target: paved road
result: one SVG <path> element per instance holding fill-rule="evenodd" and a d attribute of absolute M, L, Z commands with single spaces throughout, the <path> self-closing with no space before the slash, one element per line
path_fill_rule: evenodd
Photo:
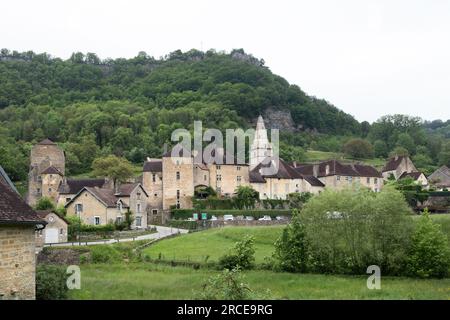
<path fill-rule="evenodd" d="M 52 246 L 52 247 L 59 246 L 79 246 L 105 244 L 111 244 L 119 242 L 125 242 L 143 240 L 159 239 L 171 236 L 175 234 L 184 234 L 189 232 L 185 229 L 174 228 L 161 226 L 156 226 L 152 225 L 151 227 L 156 227 L 157 231 L 156 233 L 147 234 L 147 235 L 138 236 L 134 238 L 124 238 L 119 240 L 115 239 L 104 240 L 83 242 L 71 242 L 50 244 L 46 244 L 45 247 Z"/>

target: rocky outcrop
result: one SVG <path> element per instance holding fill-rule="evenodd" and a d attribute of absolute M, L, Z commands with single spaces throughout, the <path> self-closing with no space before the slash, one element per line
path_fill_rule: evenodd
<path fill-rule="evenodd" d="M 295 124 L 292 118 L 290 111 L 286 109 L 281 109 L 273 107 L 268 107 L 264 112 L 263 117 L 265 121 L 266 128 L 271 129 L 278 129 L 281 131 L 293 132 L 297 131 L 301 128 Z"/>

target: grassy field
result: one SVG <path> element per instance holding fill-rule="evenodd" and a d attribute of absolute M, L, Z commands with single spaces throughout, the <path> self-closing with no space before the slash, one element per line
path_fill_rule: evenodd
<path fill-rule="evenodd" d="M 216 261 L 232 247 L 235 242 L 242 239 L 247 234 L 252 234 L 255 238 L 255 253 L 256 263 L 262 263 L 265 256 L 271 256 L 274 249 L 273 245 L 281 233 L 283 226 L 273 226 L 269 227 L 226 227 L 197 232 L 165 240 L 157 243 L 143 251 L 153 259 L 158 258 L 161 254 L 161 259 L 166 260 L 188 261 L 195 262 Z M 441 225 L 442 229 L 447 235 L 450 243 L 450 214 L 441 214 L 437 215 L 431 215 L 432 219 Z M 415 220 L 419 219 L 419 216 L 414 216 Z"/>
<path fill-rule="evenodd" d="M 379 169 L 386 163 L 386 159 L 377 158 L 365 159 L 357 160 L 346 158 L 344 154 L 339 152 L 330 152 L 311 150 L 307 150 L 306 153 L 307 162 L 314 162 L 334 159 L 339 160 L 345 163 L 359 161 L 369 165 L 371 165 Z"/>
<path fill-rule="evenodd" d="M 255 258 L 257 263 L 263 262 L 265 256 L 271 256 L 274 249 L 273 245 L 281 233 L 283 226 L 272 226 L 268 227 L 227 227 L 207 230 L 193 233 L 161 241 L 143 251 L 152 258 L 158 258 L 161 253 L 162 260 L 188 260 L 194 262 L 217 261 L 219 257 L 226 253 L 233 246 L 235 242 L 240 240 L 247 234 L 252 234 L 255 238 Z"/>
<path fill-rule="evenodd" d="M 438 280 L 426 280 L 386 277 L 381 279 L 381 290 L 368 290 L 366 286 L 367 277 L 359 276 L 341 276 L 306 274 L 277 273 L 269 271 L 256 270 L 245 272 L 244 282 L 253 290 L 264 291 L 268 288 L 271 292 L 270 297 L 274 299 L 450 299 L 450 279 Z M 195 270 L 187 267 L 173 267 L 148 263 L 138 263 L 134 264 L 113 264 L 85 265 L 81 266 L 81 290 L 74 290 L 70 292 L 70 299 L 195 299 L 195 293 L 202 289 L 202 285 L 207 278 L 217 273 L 217 271 L 202 269 Z"/>
<path fill-rule="evenodd" d="M 381 277 L 381 290 L 369 290 L 366 286 L 367 276 L 355 276 L 283 273 L 263 270 L 244 271 L 244 281 L 253 290 L 260 292 L 270 289 L 270 298 L 277 299 L 450 299 L 450 278 L 442 279 L 416 279 L 401 277 Z M 70 292 L 70 299 L 194 299 L 196 292 L 202 290 L 202 286 L 209 277 L 218 274 L 217 270 L 205 268 L 194 269 L 190 267 L 173 266 L 148 262 L 116 263 L 106 264 L 81 264 L 82 288 Z M 265 256 L 270 256 L 273 251 L 273 244 L 284 226 L 275 226 L 271 227 L 228 227 L 198 232 L 163 240 L 143 251 L 152 258 L 157 258 L 161 252 L 163 260 L 186 260 L 197 262 L 215 261 L 246 234 L 251 234 L 255 237 L 256 259 L 257 264 L 263 262 Z M 450 234 L 450 214 L 444 215 L 432 215 L 432 219 L 441 224 L 445 233 Z M 134 243 L 116 245 L 119 246 L 135 247 Z"/>

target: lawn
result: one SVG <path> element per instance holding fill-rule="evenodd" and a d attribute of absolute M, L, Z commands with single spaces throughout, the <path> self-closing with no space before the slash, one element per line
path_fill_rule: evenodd
<path fill-rule="evenodd" d="M 274 248 L 274 243 L 278 238 L 284 226 L 271 226 L 269 227 L 228 227 L 211 229 L 204 231 L 192 233 L 161 241 L 148 248 L 143 252 L 154 259 L 159 257 L 160 253 L 163 260 L 188 260 L 194 262 L 217 261 L 219 257 L 226 253 L 229 249 L 233 247 L 234 243 L 242 239 L 245 235 L 250 234 L 255 237 L 255 258 L 257 263 L 264 262 L 264 257 L 272 255 Z"/>
<path fill-rule="evenodd" d="M 381 158 L 361 159 L 356 160 L 354 159 L 346 158 L 344 154 L 339 152 L 331 152 L 312 150 L 306 150 L 306 158 L 307 162 L 315 162 L 335 159 L 343 162 L 344 163 L 354 162 L 357 161 L 362 162 L 368 165 L 371 165 L 379 169 L 384 166 L 387 160 Z"/>
<path fill-rule="evenodd" d="M 369 290 L 366 286 L 367 277 L 361 276 L 346 276 L 303 274 L 277 273 L 269 271 L 256 270 L 244 272 L 244 282 L 248 284 L 251 289 L 261 291 L 270 290 L 270 297 L 274 299 L 450 299 L 450 279 L 432 280 L 425 280 L 395 277 L 386 277 L 381 279 L 381 290 Z M 217 273 L 218 271 L 203 269 L 196 270 L 186 267 L 173 267 L 148 263 L 137 263 L 133 264 L 113 264 L 81 265 L 81 290 L 70 291 L 70 299 L 191 299 L 196 298 L 194 292 L 198 292 L 207 278 Z"/>

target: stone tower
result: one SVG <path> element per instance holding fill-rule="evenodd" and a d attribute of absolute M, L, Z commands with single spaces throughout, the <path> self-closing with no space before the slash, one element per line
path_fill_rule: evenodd
<path fill-rule="evenodd" d="M 250 170 L 256 167 L 259 163 L 263 162 L 264 159 L 273 155 L 272 150 L 272 146 L 268 139 L 267 133 L 262 116 L 261 115 L 258 117 L 254 139 L 251 145 L 250 150 Z"/>
<path fill-rule="evenodd" d="M 65 155 L 63 150 L 55 143 L 49 139 L 45 139 L 34 146 L 31 151 L 30 158 L 30 170 L 28 176 L 28 184 L 27 203 L 33 207 L 43 195 L 49 197 L 56 201 L 58 187 L 65 174 Z"/>

